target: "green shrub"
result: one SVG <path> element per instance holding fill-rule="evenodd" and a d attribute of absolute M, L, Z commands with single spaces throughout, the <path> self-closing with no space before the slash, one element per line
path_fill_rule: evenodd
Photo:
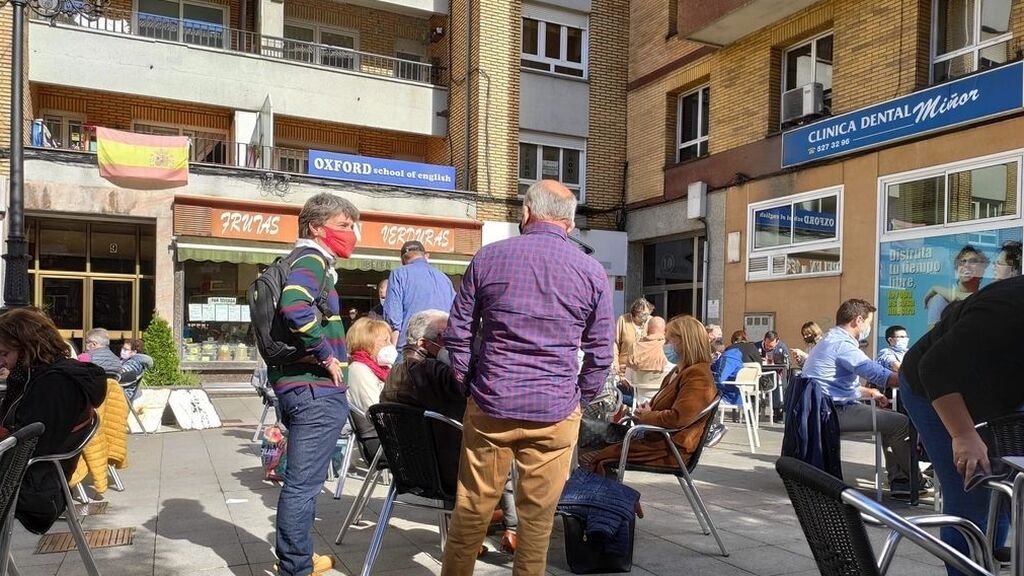
<path fill-rule="evenodd" d="M 144 334 L 145 352 L 154 359 L 154 367 L 145 373 L 142 382 L 144 386 L 199 386 L 198 374 L 181 372 L 178 350 L 172 334 L 171 327 L 165 319 L 155 312 L 152 319 Z"/>

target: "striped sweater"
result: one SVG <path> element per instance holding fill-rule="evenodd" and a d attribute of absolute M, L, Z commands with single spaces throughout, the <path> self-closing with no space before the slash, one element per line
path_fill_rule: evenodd
<path fill-rule="evenodd" d="M 333 357 L 341 361 L 346 361 L 345 332 L 340 313 L 340 299 L 335 287 L 338 278 L 333 266 L 334 257 L 313 241 L 300 238 L 295 247 L 303 253 L 293 264 L 286 285 L 282 291 L 279 312 L 306 351 L 319 362 L 324 362 Z M 271 367 L 268 372 L 268 378 L 276 394 L 300 386 L 311 385 L 315 393 L 331 393 L 345 391 L 345 386 L 335 388 L 327 370 L 317 363 L 300 362 L 280 367 Z M 326 274 L 330 274 L 330 294 L 326 303 L 331 314 L 324 318 L 315 303 Z"/>

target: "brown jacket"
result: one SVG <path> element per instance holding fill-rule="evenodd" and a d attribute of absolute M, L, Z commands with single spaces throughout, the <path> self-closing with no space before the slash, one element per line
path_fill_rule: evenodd
<path fill-rule="evenodd" d="M 625 367 L 635 344 L 647 330 L 647 322 L 638 327 L 633 321 L 630 313 L 626 313 L 618 318 L 616 325 L 616 335 L 614 343 L 613 368 L 617 370 Z"/>
<path fill-rule="evenodd" d="M 668 428 L 679 428 L 687 425 L 714 400 L 718 392 L 709 365 L 702 363 L 673 371 L 664 385 L 651 402 L 652 411 L 635 420 L 640 424 L 647 424 Z M 661 467 L 672 467 L 677 466 L 662 437 L 648 434 L 642 439 L 632 442 L 628 462 L 634 464 Z M 704 429 L 703 424 L 698 423 L 676 434 L 673 440 L 684 460 L 688 461 L 700 442 Z M 592 470 L 603 475 L 606 464 L 617 463 L 621 454 L 622 444 L 615 444 L 605 448 L 592 457 L 587 459 Z"/>

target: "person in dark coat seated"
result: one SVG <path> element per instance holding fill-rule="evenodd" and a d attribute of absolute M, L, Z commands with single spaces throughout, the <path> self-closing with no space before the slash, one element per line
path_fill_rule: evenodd
<path fill-rule="evenodd" d="M 40 421 L 46 427 L 36 446 L 35 456 L 65 453 L 77 446 L 88 432 L 95 408 L 102 404 L 107 388 L 105 371 L 97 365 L 68 358 L 69 351 L 52 320 L 37 308 L 21 308 L 0 313 L 0 364 L 9 371 L 7 392 L 0 407 L 0 439 L 28 424 Z M 30 467 L 23 479 L 15 514 L 26 529 L 37 534 L 45 533 L 63 512 L 65 507 L 59 476 L 51 463 L 42 462 Z M 77 457 L 62 462 L 65 475 L 69 478 L 77 465 Z"/>
<path fill-rule="evenodd" d="M 401 359 L 392 368 L 380 396 L 380 401 L 398 403 L 433 411 L 460 422 L 463 420 L 467 402 L 466 394 L 456 380 L 447 360 L 447 351 L 439 344 L 441 336 L 448 324 L 448 313 L 438 310 L 426 310 L 413 314 L 406 327 L 406 340 Z M 442 483 L 453 495 L 456 490 L 461 450 L 461 434 L 440 422 L 435 428 L 439 435 L 438 444 L 445 448 L 438 455 Z M 501 546 L 508 551 L 514 551 L 517 520 L 511 482 L 507 482 L 500 502 L 505 530 Z"/>

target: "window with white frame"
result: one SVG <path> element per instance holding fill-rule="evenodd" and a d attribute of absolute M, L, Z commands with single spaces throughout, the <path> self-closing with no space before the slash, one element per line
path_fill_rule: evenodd
<path fill-rule="evenodd" d="M 522 34 L 521 67 L 557 73 L 582 78 L 586 77 L 587 30 L 581 28 L 525 17 L 522 20 Z"/>
<path fill-rule="evenodd" d="M 137 0 L 137 26 L 139 35 L 158 39 L 218 48 L 224 48 L 228 19 L 225 7 L 193 1 L 159 0 Z"/>
<path fill-rule="evenodd" d="M 358 68 L 358 36 L 356 32 L 325 27 L 316 24 L 293 21 L 287 21 L 283 27 L 284 42 L 283 49 L 285 58 L 298 61 L 351 70 Z"/>
<path fill-rule="evenodd" d="M 215 164 L 222 165 L 229 164 L 229 155 L 231 151 L 225 132 L 215 132 L 178 126 L 154 124 L 135 122 L 133 126 L 133 132 L 144 134 L 167 136 L 185 136 L 189 138 L 189 162 Z"/>
<path fill-rule="evenodd" d="M 86 150 L 84 129 L 85 121 L 84 116 L 67 113 L 55 112 L 43 114 L 43 123 L 49 134 L 50 141 L 48 143 L 44 141 L 44 145 L 73 150 Z"/>
<path fill-rule="evenodd" d="M 885 232 L 891 232 L 910 229 L 955 225 L 989 219 L 1016 216 L 1019 212 L 1019 199 L 1021 158 L 1017 156 L 980 164 L 965 165 L 919 173 L 911 178 L 888 181 L 884 186 Z"/>
<path fill-rule="evenodd" d="M 932 82 L 939 83 L 980 70 L 1000 65 L 1012 59 L 1010 19 L 1012 0 L 933 0 L 933 19 Z"/>
<path fill-rule="evenodd" d="M 525 142 L 519 142 L 519 179 L 518 190 L 520 195 L 524 195 L 531 184 L 542 179 L 551 179 L 559 181 L 575 194 L 580 204 L 585 203 L 584 179 L 583 168 L 585 164 L 585 153 L 583 149 L 578 149 Z"/>
<path fill-rule="evenodd" d="M 822 84 L 824 107 L 830 111 L 832 100 L 833 46 L 833 34 L 829 32 L 786 50 L 783 60 L 783 92 L 799 88 L 812 83 L 818 83 Z"/>
<path fill-rule="evenodd" d="M 676 162 L 681 162 L 697 158 L 708 154 L 709 114 L 709 105 L 710 89 L 708 85 L 680 96 L 677 103 L 677 145 Z"/>
<path fill-rule="evenodd" d="M 748 280 L 767 279 L 784 277 L 821 275 L 841 272 L 841 210 L 842 188 L 832 188 L 750 205 L 748 223 L 749 248 L 748 255 Z"/>

